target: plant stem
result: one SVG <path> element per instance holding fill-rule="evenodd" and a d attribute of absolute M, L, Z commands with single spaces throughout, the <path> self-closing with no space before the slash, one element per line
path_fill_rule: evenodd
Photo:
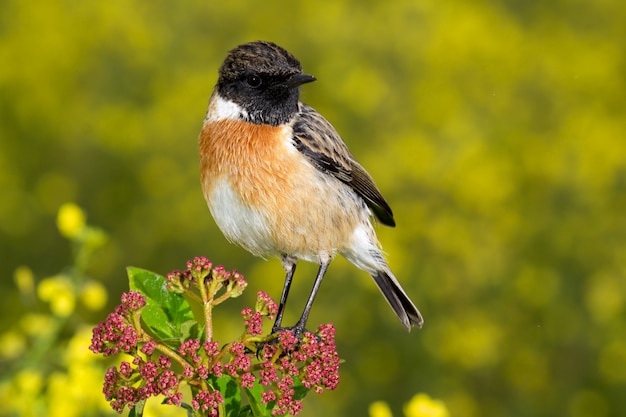
<path fill-rule="evenodd" d="M 226 292 L 213 301 L 213 305 L 217 305 L 221 303 L 229 298 L 231 298 L 231 294 L 230 292 Z"/>
<path fill-rule="evenodd" d="M 212 309 L 213 307 L 212 300 L 206 300 L 204 303 L 205 325 L 205 329 L 206 341 L 211 343 L 212 339 Z"/>
<path fill-rule="evenodd" d="M 156 342 L 156 344 L 155 348 L 162 352 L 163 353 L 169 356 L 175 361 L 184 369 L 191 366 L 188 362 L 172 349 L 162 343 Z"/>
<path fill-rule="evenodd" d="M 132 317 L 133 319 L 133 324 L 138 333 L 138 336 L 145 342 L 150 341 L 154 341 L 156 344 L 155 348 L 165 354 L 169 356 L 175 361 L 184 369 L 187 367 L 191 366 L 188 362 L 177 353 L 173 350 L 167 346 L 153 339 L 150 335 L 146 333 L 141 325 L 141 315 L 140 311 L 135 311 Z"/>

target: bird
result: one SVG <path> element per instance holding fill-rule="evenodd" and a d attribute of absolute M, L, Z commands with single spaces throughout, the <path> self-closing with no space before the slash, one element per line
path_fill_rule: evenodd
<path fill-rule="evenodd" d="M 405 328 L 422 327 L 424 319 L 388 266 L 373 226 L 374 218 L 384 225 L 395 227 L 392 210 L 368 173 L 357 161 L 330 122 L 314 109 L 300 101 L 300 86 L 317 80 L 314 76 L 304 73 L 298 59 L 285 49 L 272 42 L 259 40 L 238 45 L 228 52 L 218 72 L 218 79 L 211 96 L 198 140 L 202 191 L 213 219 L 227 240 L 262 258 L 279 257 L 286 274 L 272 334 L 285 329 L 302 336 L 314 300 L 331 261 L 339 254 L 370 275 Z M 282 320 L 292 280 L 299 260 L 318 263 L 319 269 L 299 320 L 291 327 L 282 327 Z"/>

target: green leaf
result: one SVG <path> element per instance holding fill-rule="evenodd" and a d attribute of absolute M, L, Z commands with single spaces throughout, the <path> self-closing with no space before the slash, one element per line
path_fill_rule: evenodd
<path fill-rule="evenodd" d="M 146 297 L 146 306 L 142 311 L 141 317 L 146 326 L 157 336 L 163 339 L 180 339 L 188 335 L 195 322 L 190 306 L 183 296 L 166 290 L 166 278 L 151 271 L 133 267 L 127 267 L 130 289 L 138 291 Z"/>
<path fill-rule="evenodd" d="M 293 398 L 299 400 L 303 399 L 308 393 L 311 389 L 304 386 L 301 381 L 298 377 L 294 377 L 294 384 L 293 388 L 294 392 Z"/>
<path fill-rule="evenodd" d="M 224 406 L 226 417 L 235 417 L 239 416 L 241 405 L 241 394 L 238 385 L 234 379 L 227 375 L 222 375 L 221 377 L 209 376 L 208 381 L 212 387 L 220 392 L 224 400 Z"/>
<path fill-rule="evenodd" d="M 187 417 L 195 417 L 195 411 L 191 405 L 187 403 L 183 402 L 181 402 L 180 407 L 181 408 L 185 410 L 187 414 Z M 169 398 L 168 399 L 167 397 L 162 399 L 161 405 L 165 405 L 168 404 Z M 130 414 L 129 417 L 131 417 Z"/>
<path fill-rule="evenodd" d="M 181 324 L 180 329 L 179 328 L 182 340 L 194 339 L 201 339 L 202 333 L 199 328 L 198 322 L 194 320 L 187 320 Z"/>
<path fill-rule="evenodd" d="M 274 401 L 266 404 L 262 403 L 262 394 L 264 391 L 264 387 L 257 381 L 255 381 L 252 388 L 243 388 L 247 398 L 252 415 L 256 417 L 262 417 L 271 416 L 271 411 L 274 405 Z"/>
<path fill-rule="evenodd" d="M 243 406 L 240 410 L 238 417 L 254 417 L 254 415 L 251 407 L 248 403 L 247 405 Z"/>
<path fill-rule="evenodd" d="M 188 417 L 194 417 L 195 415 L 195 411 L 192 406 L 188 404 L 183 402 L 182 404 L 181 402 L 181 408 L 185 409 Z"/>
<path fill-rule="evenodd" d="M 139 400 L 135 405 L 130 411 L 128 417 L 142 417 L 146 400 Z"/>

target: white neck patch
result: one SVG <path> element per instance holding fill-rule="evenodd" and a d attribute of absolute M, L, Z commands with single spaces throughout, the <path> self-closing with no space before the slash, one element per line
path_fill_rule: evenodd
<path fill-rule="evenodd" d="M 240 120 L 247 117 L 247 112 L 240 106 L 233 101 L 224 99 L 218 94 L 214 94 L 209 104 L 208 110 L 205 117 L 205 122 L 215 122 L 225 120 Z"/>

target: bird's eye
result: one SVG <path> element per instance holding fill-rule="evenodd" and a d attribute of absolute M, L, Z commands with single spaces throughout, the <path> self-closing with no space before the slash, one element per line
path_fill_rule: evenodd
<path fill-rule="evenodd" d="M 261 77 L 255 74 L 251 74 L 247 76 L 246 81 L 251 87 L 255 88 L 259 87 L 262 83 L 262 81 Z"/>

